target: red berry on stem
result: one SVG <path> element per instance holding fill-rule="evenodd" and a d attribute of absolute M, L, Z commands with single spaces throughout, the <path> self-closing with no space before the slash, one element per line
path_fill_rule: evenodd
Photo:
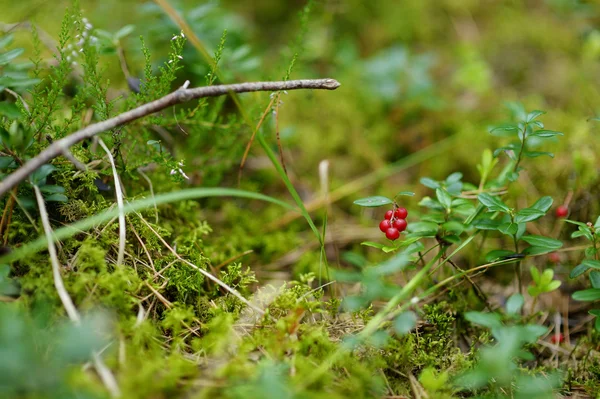
<path fill-rule="evenodd" d="M 556 210 L 556 216 L 559 218 L 563 218 L 567 217 L 569 211 L 567 206 L 563 205 L 560 205 Z"/>
<path fill-rule="evenodd" d="M 393 223 L 393 227 L 397 229 L 401 232 L 405 230 L 407 227 L 407 223 L 405 219 L 395 219 Z"/>
<path fill-rule="evenodd" d="M 548 255 L 549 262 L 556 264 L 560 263 L 561 259 L 559 253 L 555 252 L 553 252 Z"/>
<path fill-rule="evenodd" d="M 386 219 L 384 219 L 384 220 L 380 222 L 379 227 L 381 231 L 385 233 L 392 225 L 390 221 Z"/>
<path fill-rule="evenodd" d="M 399 238 L 400 234 L 399 230 L 393 227 L 390 227 L 386 232 L 386 237 L 391 240 L 393 241 Z"/>
<path fill-rule="evenodd" d="M 408 215 L 408 213 L 406 209 L 402 207 L 395 209 L 395 211 L 394 216 L 400 219 L 406 219 L 406 218 Z"/>
<path fill-rule="evenodd" d="M 552 343 L 554 344 L 558 344 L 563 342 L 564 340 L 564 336 L 561 332 L 560 334 L 556 334 L 552 335 L 551 340 Z"/>
<path fill-rule="evenodd" d="M 393 215 L 393 211 L 392 210 L 388 210 L 385 214 L 385 219 L 389 220 L 391 219 Z"/>

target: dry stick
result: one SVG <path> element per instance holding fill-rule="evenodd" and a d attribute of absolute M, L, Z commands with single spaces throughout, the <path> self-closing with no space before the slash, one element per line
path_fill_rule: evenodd
<path fill-rule="evenodd" d="M 122 266 L 124 258 L 126 239 L 126 234 L 125 215 L 123 197 L 120 181 L 112 153 L 101 138 L 98 142 L 107 155 L 112 169 L 118 208 L 119 214 L 118 216 L 119 220 L 119 245 L 117 262 L 117 266 Z"/>
<path fill-rule="evenodd" d="M 43 197 L 38 185 L 33 185 L 42 223 L 48 242 L 48 250 L 52 266 L 54 284 L 60 299 L 66 311 L 68 316 L 76 325 L 80 325 L 81 321 L 79 314 L 64 285 L 60 272 L 60 265 L 58 259 L 56 250 L 52 236 L 53 235 Z M 104 363 L 98 353 L 92 352 L 94 365 L 102 381 L 113 397 L 119 397 L 121 394 L 115 378 L 111 372 Z"/>
<path fill-rule="evenodd" d="M 264 91 L 295 90 L 302 89 L 317 89 L 334 90 L 341 85 L 334 79 L 307 79 L 305 80 L 298 80 L 267 82 L 253 82 L 225 85 L 221 85 L 193 88 L 181 88 L 157 100 L 145 104 L 107 120 L 91 125 L 72 134 L 56 141 L 13 173 L 0 182 L 0 196 L 21 182 L 27 179 L 27 176 L 49 161 L 62 154 L 64 150 L 84 140 L 95 136 L 105 131 L 110 130 L 177 104 L 200 98 L 221 96 L 232 92 L 237 93 Z"/>

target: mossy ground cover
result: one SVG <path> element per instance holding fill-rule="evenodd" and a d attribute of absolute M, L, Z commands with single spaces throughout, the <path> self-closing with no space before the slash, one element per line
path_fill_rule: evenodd
<path fill-rule="evenodd" d="M 54 4 L 0 1 L 0 171 L 2 180 L 57 140 L 181 88 L 253 81 L 334 78 L 343 84 L 338 89 L 237 94 L 196 100 L 161 111 L 78 143 L 1 196 L 0 321 L 0 396 L 10 398 L 205 398 L 331 398 L 364 397 L 414 398 L 509 397 L 513 398 L 594 397 L 600 395 L 599 317 L 600 283 L 598 161 L 598 128 L 600 33 L 597 27 L 600 8 L 592 2 L 558 0 L 487 3 L 474 1 L 332 2 L 280 2 L 104 1 L 80 1 Z M 378 227 L 387 210 L 408 208 L 408 227 L 398 240 L 388 241 Z M 69 321 L 54 266 L 57 261 L 65 291 L 81 316 L 80 322 Z M 55 257 L 49 252 L 39 194 L 57 240 Z M 127 205 L 123 213 L 115 198 L 120 190 Z M 569 210 L 566 216 L 555 211 L 561 204 Z"/>

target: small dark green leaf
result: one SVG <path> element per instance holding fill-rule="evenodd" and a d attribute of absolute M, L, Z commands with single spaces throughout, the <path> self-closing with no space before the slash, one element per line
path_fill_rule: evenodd
<path fill-rule="evenodd" d="M 515 223 L 524 223 L 536 220 L 544 216 L 545 212 L 537 209 L 531 208 L 525 208 L 518 211 L 515 216 Z"/>
<path fill-rule="evenodd" d="M 588 269 L 589 271 L 589 267 L 583 264 L 579 264 L 579 265 L 572 269 L 569 275 L 569 278 L 573 279 L 581 275 L 587 271 Z"/>
<path fill-rule="evenodd" d="M 364 207 L 377 207 L 393 203 L 394 202 L 390 199 L 386 197 L 382 196 L 372 196 L 374 197 L 370 197 L 364 198 L 354 201 L 354 204 Z"/>
<path fill-rule="evenodd" d="M 518 230 L 518 224 L 510 222 L 506 222 L 499 225 L 498 230 L 504 234 L 509 235 L 513 235 L 517 234 Z"/>
<path fill-rule="evenodd" d="M 517 254 L 513 251 L 505 250 L 492 250 L 485 255 L 485 258 L 486 262 L 491 262 Z"/>
<path fill-rule="evenodd" d="M 425 177 L 420 179 L 420 183 L 425 186 L 429 188 L 436 189 L 440 187 L 440 184 L 434 180 L 430 178 Z"/>
<path fill-rule="evenodd" d="M 563 244 L 561 241 L 547 237 L 536 235 L 529 235 L 521 237 L 521 239 L 526 242 L 533 246 L 544 247 L 550 249 L 557 249 L 561 248 Z"/>
<path fill-rule="evenodd" d="M 67 202 L 68 200 L 68 198 L 63 194 L 50 194 L 52 195 L 44 196 L 45 201 L 50 202 Z"/>
<path fill-rule="evenodd" d="M 481 230 L 497 230 L 501 223 L 499 221 L 488 219 L 475 219 L 470 225 L 474 227 Z"/>
<path fill-rule="evenodd" d="M 35 171 L 30 175 L 30 180 L 32 184 L 40 186 L 45 184 L 46 179 L 48 175 L 52 173 L 56 169 L 53 165 L 49 164 L 44 164 L 46 165 L 43 165 Z"/>
<path fill-rule="evenodd" d="M 554 249 L 545 247 L 534 246 L 530 246 L 523 250 L 524 254 L 532 256 L 537 255 L 549 253 L 554 251 Z"/>
<path fill-rule="evenodd" d="M 595 301 L 600 299 L 600 289 L 595 288 L 591 288 L 591 289 L 582 290 L 574 292 L 572 296 L 574 300 L 581 301 Z"/>
<path fill-rule="evenodd" d="M 582 264 L 589 268 L 598 269 L 600 269 L 600 261 L 590 259 L 586 259 L 582 261 Z"/>
<path fill-rule="evenodd" d="M 491 211 L 499 211 L 503 212 L 508 213 L 510 212 L 510 208 L 504 203 L 503 203 L 501 199 L 496 196 L 493 196 L 487 193 L 483 193 L 478 196 L 479 201 L 484 205 Z"/>
<path fill-rule="evenodd" d="M 541 211 L 545 213 L 550 209 L 553 203 L 553 201 L 552 197 L 548 196 L 544 196 L 534 203 L 530 208 L 536 209 Z"/>
<path fill-rule="evenodd" d="M 445 209 L 450 209 L 452 204 L 452 198 L 446 190 L 439 188 L 437 189 L 436 190 L 436 195 L 437 199 L 440 203 Z"/>
<path fill-rule="evenodd" d="M 6 156 L 0 156 L 0 169 L 3 169 L 12 168 L 16 167 L 16 163 L 12 157 Z"/>
<path fill-rule="evenodd" d="M 600 288 L 600 271 L 597 271 L 595 270 L 590 272 L 589 277 L 592 287 L 598 289 Z"/>
<path fill-rule="evenodd" d="M 408 334 L 411 330 L 415 328 L 417 320 L 417 317 L 415 313 L 411 311 L 408 311 L 401 314 L 395 318 L 393 324 L 395 332 L 399 335 L 403 335 Z"/>

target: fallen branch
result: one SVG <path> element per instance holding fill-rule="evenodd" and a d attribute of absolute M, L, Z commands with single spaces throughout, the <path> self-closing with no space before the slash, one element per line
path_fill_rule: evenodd
<path fill-rule="evenodd" d="M 225 85 L 219 85 L 187 89 L 188 82 L 181 88 L 159 99 L 118 115 L 112 118 L 89 126 L 61 139 L 56 141 L 3 180 L 0 184 L 0 197 L 21 182 L 26 180 L 28 176 L 40 167 L 56 157 L 61 155 L 72 146 L 86 139 L 162 110 L 169 107 L 195 99 L 209 97 L 215 97 L 231 93 L 238 93 L 262 91 L 272 91 L 306 89 L 317 89 L 334 90 L 341 85 L 334 79 L 316 79 L 312 80 L 296 80 L 272 82 L 255 82 Z"/>

